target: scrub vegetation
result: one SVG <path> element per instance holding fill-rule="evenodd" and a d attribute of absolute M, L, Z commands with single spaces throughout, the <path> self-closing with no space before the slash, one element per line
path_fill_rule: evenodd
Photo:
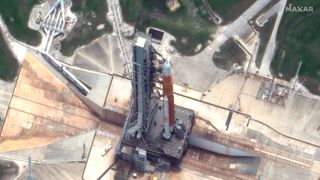
<path fill-rule="evenodd" d="M 178 41 L 172 42 L 173 46 L 181 53 L 185 55 L 191 55 L 195 54 L 195 50 L 198 44 L 201 44 L 203 48 L 207 45 L 207 41 L 211 39 L 210 35 L 215 32 L 216 26 L 201 16 L 199 14 L 195 5 L 193 1 L 187 0 L 180 0 L 181 7 L 172 13 L 166 5 L 165 1 L 155 0 L 120 0 L 122 11 L 125 21 L 135 26 L 139 30 L 144 32 L 146 28 L 150 26 L 162 29 L 170 33 L 176 37 Z"/>
<path fill-rule="evenodd" d="M 243 67 L 243 63 L 244 63 L 246 59 L 246 55 L 245 53 L 237 43 L 233 39 L 229 39 L 220 47 L 220 51 L 214 53 L 213 57 L 213 61 L 217 67 L 228 71 L 232 69 L 234 65 L 235 64 L 236 64 Z"/>
<path fill-rule="evenodd" d="M 28 24 L 29 16 L 32 10 L 33 6 L 40 3 L 40 0 L 1 0 L 0 5 L 0 13 L 11 34 L 18 40 L 34 46 L 40 44 L 41 40 L 41 36 L 40 32 L 28 28 Z"/>
<path fill-rule="evenodd" d="M 7 45 L 5 40 L 1 33 L 0 34 L 0 79 L 7 81 L 10 80 L 14 79 L 16 76 L 18 69 L 19 66 L 17 61 L 13 54 L 11 52 L 8 46 Z"/>
<path fill-rule="evenodd" d="M 206 0 L 208 1 L 208 3 L 214 12 L 215 12 L 223 19 L 223 23 L 221 24 L 227 24 L 233 21 L 237 18 L 248 8 L 257 0 Z M 194 0 L 195 3 L 197 7 L 199 7 L 203 6 L 203 0 Z"/>
<path fill-rule="evenodd" d="M 320 94 L 320 53 L 319 49 L 320 39 L 320 22 L 319 24 L 320 16 L 320 1 L 308 0 L 300 1 L 302 0 L 293 0 L 289 2 L 292 6 L 307 7 L 313 7 L 313 12 L 292 12 L 286 11 L 282 20 L 277 37 L 278 39 L 278 46 L 275 58 L 273 61 L 272 66 L 273 73 L 277 76 L 284 79 L 289 80 L 294 77 L 298 67 L 299 62 L 302 61 L 302 66 L 299 75 L 300 81 L 313 93 Z"/>
<path fill-rule="evenodd" d="M 107 20 L 106 16 L 107 12 L 107 0 L 72 0 L 73 4 L 71 10 L 71 11 L 77 15 L 78 20 L 75 26 L 70 33 L 61 43 L 61 53 L 66 56 L 71 56 L 77 48 L 87 44 L 104 34 L 112 32 L 112 26 Z M 104 25 L 104 29 L 98 30 L 96 26 Z"/>

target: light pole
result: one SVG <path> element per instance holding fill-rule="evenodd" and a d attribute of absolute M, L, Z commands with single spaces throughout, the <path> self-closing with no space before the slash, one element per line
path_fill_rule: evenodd
<path fill-rule="evenodd" d="M 29 169 L 29 173 L 27 179 L 28 180 L 33 180 L 32 171 L 32 162 L 30 154 L 28 158 Z"/>

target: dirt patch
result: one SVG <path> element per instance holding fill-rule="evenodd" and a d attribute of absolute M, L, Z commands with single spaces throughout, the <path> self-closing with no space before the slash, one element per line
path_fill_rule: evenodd
<path fill-rule="evenodd" d="M 243 66 L 243 64 L 246 60 L 246 54 L 236 42 L 235 40 L 231 39 L 229 39 L 225 44 L 220 47 L 220 51 L 216 52 L 215 53 L 213 56 L 213 61 L 217 67 L 218 67 L 225 70 L 231 70 L 235 64 L 239 66 Z"/>

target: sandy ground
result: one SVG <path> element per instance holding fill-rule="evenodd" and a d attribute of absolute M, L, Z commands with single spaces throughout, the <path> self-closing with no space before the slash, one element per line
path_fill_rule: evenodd
<path fill-rule="evenodd" d="M 94 180 L 98 178 L 114 161 L 115 153 L 116 146 L 118 141 L 118 137 L 108 137 L 101 135 L 97 135 L 93 143 L 89 158 L 86 164 L 86 167 L 83 176 L 84 179 L 89 180 Z M 101 179 L 103 179 L 108 180 L 106 179 L 111 179 L 115 176 L 115 172 L 111 170 Z M 110 150 L 106 153 L 105 149 L 109 146 L 111 146 Z M 121 134 L 117 134 L 118 136 Z M 105 156 L 101 155 L 105 154 Z"/>
<path fill-rule="evenodd" d="M 58 136 L 56 137 L 38 137 L 22 138 L 16 139 L 0 138 L 4 140 L 0 140 L 0 152 L 14 151 L 17 150 L 21 149 L 21 147 L 28 149 L 29 148 L 39 147 L 44 144 L 46 144 L 49 142 L 54 142 L 59 139 L 62 138 Z"/>
<path fill-rule="evenodd" d="M 15 149 L 19 149 L 27 147 L 37 147 L 46 145 L 62 138 L 75 135 L 82 132 L 100 128 L 106 130 L 111 128 L 113 125 L 105 126 L 103 122 L 99 121 L 88 108 L 66 85 L 50 72 L 47 68 L 34 58 L 31 54 L 27 54 L 21 70 L 17 80 L 16 88 L 15 88 L 1 135 L 0 147 L 1 151 L 6 151 Z"/>

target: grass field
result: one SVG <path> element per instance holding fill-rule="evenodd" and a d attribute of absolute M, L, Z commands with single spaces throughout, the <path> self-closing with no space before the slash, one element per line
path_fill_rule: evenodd
<path fill-rule="evenodd" d="M 294 76 L 298 66 L 299 61 L 303 61 L 300 73 L 300 80 L 312 93 L 320 94 L 320 53 L 319 49 L 320 41 L 320 16 L 319 12 L 320 5 L 320 1 L 306 0 L 302 1 L 298 0 L 293 0 L 289 2 L 294 6 L 313 6 L 315 11 L 319 11 L 313 13 L 291 12 L 287 12 L 285 13 L 280 26 L 279 32 L 277 36 L 279 41 L 276 56 L 272 63 L 272 70 L 274 74 L 278 76 L 282 74 L 284 79 L 289 80 Z"/>
<path fill-rule="evenodd" d="M 0 79 L 5 80 L 10 80 L 14 78 L 15 77 L 18 70 L 18 63 L 17 61 L 9 49 L 1 33 L 0 34 Z"/>
<path fill-rule="evenodd" d="M 215 32 L 216 26 L 211 23 L 207 20 L 201 17 L 195 10 L 195 6 L 193 1 L 187 0 L 180 0 L 181 7 L 175 12 L 171 12 L 166 5 L 165 1 L 153 0 L 120 0 L 121 5 L 123 14 L 125 21 L 129 23 L 134 25 L 139 30 L 144 32 L 147 26 L 151 26 L 159 28 L 164 30 L 174 35 L 177 39 L 177 41 L 172 43 L 179 52 L 186 55 L 191 55 L 195 54 L 195 49 L 198 44 L 202 44 L 204 48 L 206 46 L 206 42 L 210 39 L 210 35 Z"/>
<path fill-rule="evenodd" d="M 207 0 L 212 9 L 223 19 L 223 23 L 221 24 L 227 24 L 231 22 L 241 15 L 246 9 L 250 7 L 250 5 L 254 3 L 257 0 Z M 201 0 L 194 0 L 195 3 L 197 7 L 199 7 L 203 5 L 203 1 Z"/>
<path fill-rule="evenodd" d="M 40 0 L 1 0 L 0 5 L 0 13 L 6 24 L 9 30 L 15 38 L 21 41 L 34 46 L 39 44 L 41 40 L 41 35 L 39 32 L 32 30 L 28 28 L 28 22 L 29 16 L 34 5 L 39 4 Z"/>
<path fill-rule="evenodd" d="M 72 10 L 78 17 L 78 21 L 72 31 L 61 43 L 61 51 L 63 55 L 67 56 L 71 56 L 78 47 L 88 44 L 88 43 L 106 33 L 112 32 L 112 26 L 108 23 L 106 19 L 107 7 L 107 0 L 73 0 Z M 101 30 L 97 30 L 96 27 L 101 24 L 105 24 L 105 28 Z"/>
<path fill-rule="evenodd" d="M 232 69 L 233 65 L 236 63 L 241 66 L 243 66 L 243 64 L 246 59 L 246 55 L 245 53 L 233 39 L 229 39 L 220 47 L 220 51 L 215 53 L 213 56 L 213 61 L 217 67 L 228 71 Z"/>

